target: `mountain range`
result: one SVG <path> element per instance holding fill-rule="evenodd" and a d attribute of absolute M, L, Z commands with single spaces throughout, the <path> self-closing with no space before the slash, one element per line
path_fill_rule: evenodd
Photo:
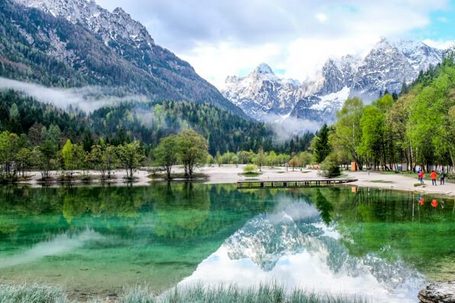
<path fill-rule="evenodd" d="M 112 95 L 142 95 L 153 101 L 172 100 L 184 100 L 200 103 L 206 102 L 246 117 L 242 111 L 222 96 L 216 88 L 198 75 L 190 64 L 180 59 L 170 51 L 156 44 L 145 27 L 120 8 L 115 9 L 111 12 L 97 5 L 94 1 L 80 0 L 2 0 L 0 4 L 0 76 L 11 79 L 32 82 L 53 87 L 102 87 Z"/>
<path fill-rule="evenodd" d="M 262 121 L 280 121 L 284 126 L 292 121 L 310 121 L 315 125 L 334 122 L 336 113 L 347 98 L 357 96 L 368 102 L 376 98 L 383 92 L 399 93 L 404 84 L 411 84 L 420 73 L 441 62 L 444 52 L 420 42 L 410 41 L 390 41 L 382 38 L 364 57 L 351 55 L 330 59 L 322 66 L 319 76 L 309 81 L 302 82 L 277 76 L 268 64 L 261 64 L 246 77 L 228 76 L 225 87 L 221 92 L 197 74 L 192 66 L 165 48 L 157 45 L 145 27 L 120 8 L 110 11 L 99 6 L 92 0 L 5 0 L 0 2 L 0 77 L 21 81 L 31 82 L 53 88 L 83 88 L 83 98 L 95 99 L 102 95 L 114 96 L 118 100 L 149 100 L 153 102 L 167 100 L 181 100 L 199 103 L 209 103 L 244 118 Z M 305 127 L 298 123 L 298 129 Z"/>
<path fill-rule="evenodd" d="M 404 85 L 409 85 L 417 78 L 420 72 L 428 70 L 431 66 L 435 66 L 442 61 L 444 51 L 429 46 L 422 42 L 410 41 L 401 41 L 393 42 L 383 38 L 363 57 L 348 55 L 338 59 L 329 59 L 323 66 L 318 78 L 301 83 L 297 80 L 281 78 L 274 74 L 270 66 L 262 64 L 245 77 L 227 76 L 225 87 L 222 91 L 223 95 L 245 111 L 249 116 L 267 121 L 290 117 L 313 121 L 330 123 L 334 121 L 336 112 L 341 108 L 345 100 L 350 97 L 359 97 L 368 102 L 372 101 L 385 92 L 399 93 Z"/>

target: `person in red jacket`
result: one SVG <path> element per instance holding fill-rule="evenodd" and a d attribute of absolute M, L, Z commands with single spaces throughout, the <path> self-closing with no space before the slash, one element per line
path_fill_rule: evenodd
<path fill-rule="evenodd" d="M 420 183 L 420 184 L 424 184 L 423 178 L 424 180 L 424 174 L 423 170 L 419 170 L 418 175 L 418 179 Z"/>
<path fill-rule="evenodd" d="M 430 175 L 432 181 L 432 185 L 436 186 L 437 184 L 437 176 L 438 176 L 436 172 L 433 169 Z"/>

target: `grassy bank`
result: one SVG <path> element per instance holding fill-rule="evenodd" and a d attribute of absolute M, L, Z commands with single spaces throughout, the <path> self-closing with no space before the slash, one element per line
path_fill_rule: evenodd
<path fill-rule="evenodd" d="M 256 288 L 242 289 L 235 286 L 223 287 L 207 288 L 199 286 L 189 288 L 175 289 L 163 294 L 157 296 L 149 287 L 138 287 L 127 290 L 115 300 L 120 303 L 210 303 L 214 302 L 227 303 L 339 303 L 355 303 L 368 302 L 360 297 L 352 297 L 340 295 L 335 296 L 331 295 L 309 293 L 298 289 L 288 293 L 282 287 L 276 286 L 261 286 Z M 70 300 L 62 289 L 54 287 L 34 285 L 0 285 L 0 303 L 75 303 L 78 301 Z M 105 302 L 97 298 L 93 298 L 91 303 Z"/>
<path fill-rule="evenodd" d="M 54 287 L 46 286 L 24 284 L 20 285 L 8 285 L 0 284 L 0 303 L 70 303 L 65 293 L 62 289 Z"/>

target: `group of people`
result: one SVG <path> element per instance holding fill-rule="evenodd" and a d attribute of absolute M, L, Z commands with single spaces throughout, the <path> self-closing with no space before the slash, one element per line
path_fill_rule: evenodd
<path fill-rule="evenodd" d="M 430 176 L 430 177 L 432 181 L 432 185 L 435 186 L 437 185 L 437 180 L 439 175 L 440 186 L 445 184 L 446 175 L 447 176 L 443 168 L 442 170 L 439 174 L 434 170 L 431 171 Z M 423 170 L 421 168 L 418 172 L 418 179 L 420 183 L 420 184 L 424 184 L 424 180 L 425 174 Z"/>

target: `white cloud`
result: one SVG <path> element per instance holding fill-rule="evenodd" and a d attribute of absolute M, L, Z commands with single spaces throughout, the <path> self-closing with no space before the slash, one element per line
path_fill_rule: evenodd
<path fill-rule="evenodd" d="M 284 70 L 285 75 L 295 77 L 302 80 L 315 72 L 329 55 L 342 55 L 348 52 L 362 52 L 382 36 L 393 38 L 406 37 L 410 31 L 424 28 L 429 25 L 431 12 L 446 8 L 449 0 L 385 0 L 381 1 L 341 0 L 323 0 L 319 1 L 301 0 L 222 0 L 218 1 L 206 0 L 188 0 L 182 1 L 170 0 L 97 0 L 100 4 L 111 9 L 117 6 L 121 6 L 146 25 L 157 43 L 172 50 L 191 63 L 201 75 L 219 87 L 227 75 L 243 73 L 261 62 L 268 62 L 273 68 Z"/>
<path fill-rule="evenodd" d="M 429 46 L 441 49 L 446 49 L 455 47 L 455 40 L 438 40 L 426 39 L 422 41 Z"/>
<path fill-rule="evenodd" d="M 328 18 L 326 14 L 322 13 L 317 13 L 319 14 L 316 14 L 315 18 L 321 23 L 325 23 L 326 22 Z"/>

